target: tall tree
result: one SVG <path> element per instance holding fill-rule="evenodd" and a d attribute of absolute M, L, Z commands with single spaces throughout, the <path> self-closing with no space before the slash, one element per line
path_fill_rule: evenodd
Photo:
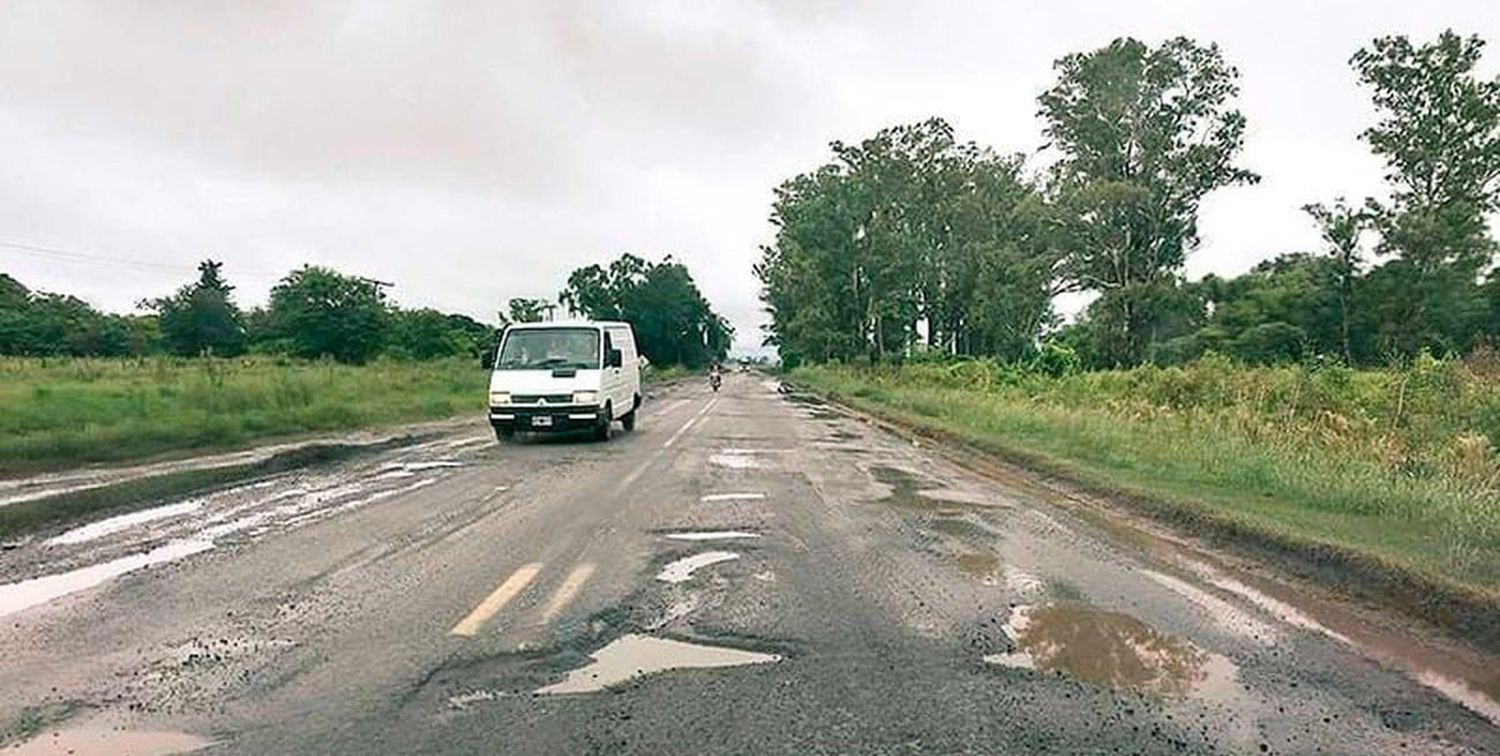
<path fill-rule="evenodd" d="M 186 356 L 206 353 L 223 356 L 234 356 L 243 352 L 246 345 L 246 333 L 241 313 L 234 303 L 231 294 L 233 288 L 223 279 L 221 262 L 206 260 L 198 265 L 199 275 L 198 281 L 184 286 L 171 296 L 141 303 L 157 313 L 162 337 L 169 350 L 176 354 Z"/>
<path fill-rule="evenodd" d="M 950 125 L 938 118 L 886 129 L 856 144 L 833 143 L 834 162 L 781 184 L 771 214 L 778 235 L 755 269 L 763 286 L 762 297 L 772 318 L 768 343 L 776 344 L 784 361 L 900 357 L 921 338 L 929 349 L 958 354 L 1005 354 L 1031 348 L 1041 325 L 1051 317 L 1048 282 L 1055 267 L 1037 242 L 1035 215 L 1028 210 L 1035 192 L 1022 175 L 1021 157 L 1001 155 L 972 143 L 958 143 Z"/>
<path fill-rule="evenodd" d="M 1369 218 L 1366 213 L 1347 204 L 1342 197 L 1331 206 L 1311 204 L 1302 207 L 1319 226 L 1321 236 L 1327 247 L 1327 259 L 1331 262 L 1339 304 L 1340 354 L 1345 364 L 1352 364 L 1354 360 L 1351 342 L 1351 328 L 1354 306 L 1354 292 L 1360 276 L 1361 254 L 1361 237 Z"/>
<path fill-rule="evenodd" d="M 1238 72 L 1225 61 L 1217 45 L 1204 46 L 1185 38 L 1174 38 L 1155 48 L 1125 37 L 1097 50 L 1065 56 L 1057 61 L 1058 82 L 1038 98 L 1049 146 L 1058 152 L 1050 189 L 1058 210 L 1053 239 L 1064 254 L 1063 274 L 1073 289 L 1099 292 L 1096 311 L 1102 348 L 1113 361 L 1125 363 L 1143 360 L 1160 334 L 1157 321 L 1164 288 L 1174 288 L 1186 257 L 1198 244 L 1197 217 L 1200 200 L 1215 188 L 1258 181 L 1258 175 L 1233 163 L 1243 144 L 1245 117 L 1232 105 L 1238 93 Z"/>
<path fill-rule="evenodd" d="M 1386 163 L 1389 200 L 1367 200 L 1368 213 L 1382 236 L 1376 251 L 1395 258 L 1377 273 L 1374 290 L 1381 292 L 1381 332 L 1388 348 L 1406 356 L 1424 347 L 1444 351 L 1468 349 L 1482 327 L 1485 309 L 1477 278 L 1496 252 L 1485 217 L 1500 209 L 1500 79 L 1482 79 L 1474 73 L 1484 47 L 1483 40 L 1446 31 L 1431 43 L 1416 46 L 1405 36 L 1382 37 L 1355 53 L 1350 62 L 1370 92 L 1380 120 L 1361 135 Z"/>

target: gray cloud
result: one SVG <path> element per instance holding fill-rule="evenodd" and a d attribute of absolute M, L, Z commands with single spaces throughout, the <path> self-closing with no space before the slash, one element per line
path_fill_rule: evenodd
<path fill-rule="evenodd" d="M 180 284 L 204 254 L 223 258 L 245 301 L 259 302 L 279 274 L 307 260 L 395 280 L 399 300 L 488 316 L 505 298 L 553 294 L 570 268 L 623 251 L 685 259 L 716 306 L 735 320 L 743 345 L 755 342 L 760 315 L 750 266 L 770 232 L 765 220 L 774 184 L 825 159 L 828 139 L 853 139 L 892 123 L 941 114 L 956 122 L 962 135 L 1008 150 L 1033 150 L 1040 140 L 1033 99 L 1049 82 L 1052 59 L 1126 33 L 1153 39 L 1180 33 L 1219 41 L 1244 74 L 1243 106 L 1252 123 L 1244 160 L 1267 177 L 1260 186 L 1224 191 L 1205 205 L 1202 248 L 1189 270 L 1236 272 L 1271 254 L 1316 243 L 1296 207 L 1309 201 L 1378 191 L 1379 166 L 1353 137 L 1370 117 L 1345 63 L 1351 51 L 1378 33 L 1429 35 L 1448 25 L 1500 39 L 1500 21 L 1487 0 L 1420 8 L 1408 3 L 1083 3 L 333 3 L 10 2 L 0 9 L 0 240 L 88 251 L 112 261 L 67 262 L 0 248 L 0 268 L 42 288 L 78 293 L 106 308 L 121 309 Z"/>

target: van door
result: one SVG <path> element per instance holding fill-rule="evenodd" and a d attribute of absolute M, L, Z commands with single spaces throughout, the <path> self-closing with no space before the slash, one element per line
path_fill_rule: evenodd
<path fill-rule="evenodd" d="M 612 329 L 603 328 L 603 351 L 601 357 L 601 372 L 600 387 L 601 393 L 612 405 L 612 415 L 611 420 L 629 411 L 629 404 L 621 402 L 620 397 L 623 372 L 620 366 L 605 366 L 611 353 L 615 346 Z"/>
<path fill-rule="evenodd" d="M 619 329 L 616 339 L 616 344 L 622 349 L 624 368 L 621 392 L 631 408 L 635 407 L 641 395 L 640 374 L 640 360 L 633 333 L 633 329 L 627 326 Z"/>

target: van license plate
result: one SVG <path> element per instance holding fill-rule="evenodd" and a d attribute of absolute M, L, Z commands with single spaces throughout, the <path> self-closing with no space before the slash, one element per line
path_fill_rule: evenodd
<path fill-rule="evenodd" d="M 541 415 L 543 416 L 535 416 L 531 418 L 531 423 L 532 427 L 552 427 L 552 416 Z"/>

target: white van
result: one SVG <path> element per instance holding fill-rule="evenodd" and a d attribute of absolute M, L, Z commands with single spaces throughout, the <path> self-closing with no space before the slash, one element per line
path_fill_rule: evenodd
<path fill-rule="evenodd" d="M 496 355 L 489 385 L 489 419 L 498 439 L 505 441 L 518 432 L 545 432 L 590 429 L 599 440 L 608 439 L 612 422 L 618 419 L 626 430 L 633 430 L 642 399 L 640 381 L 641 362 L 630 324 L 621 322 L 576 321 L 516 324 L 506 328 Z"/>

